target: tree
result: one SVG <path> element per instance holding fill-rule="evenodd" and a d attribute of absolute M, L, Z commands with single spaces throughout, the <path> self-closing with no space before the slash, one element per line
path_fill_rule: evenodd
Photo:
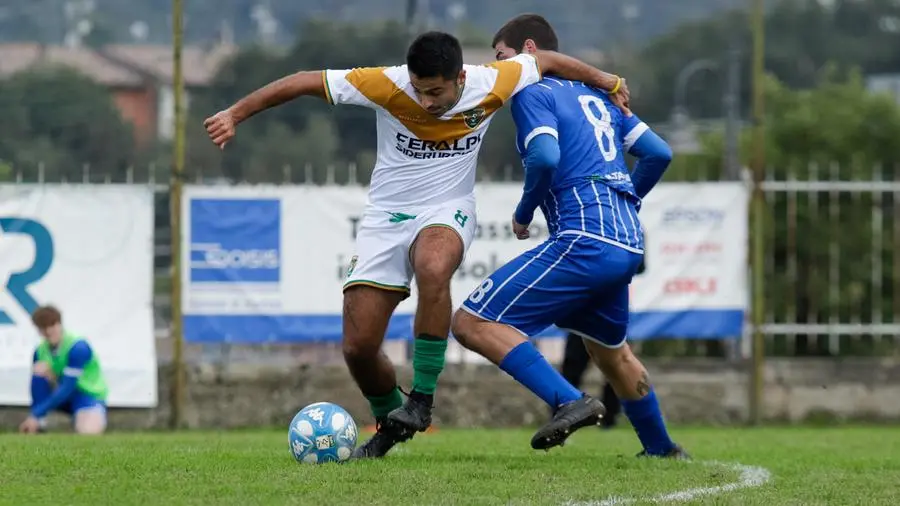
<path fill-rule="evenodd" d="M 837 317 L 841 322 L 855 316 L 865 323 L 874 313 L 889 315 L 894 312 L 890 297 L 881 297 L 876 286 L 900 286 L 900 271 L 891 260 L 895 254 L 890 231 L 900 217 L 900 204 L 889 195 L 883 198 L 869 192 L 810 192 L 786 191 L 767 195 L 770 218 L 767 222 L 766 304 L 774 321 L 825 322 Z M 867 93 L 859 73 L 843 74 L 829 68 L 822 72 L 823 80 L 817 88 L 793 90 L 770 75 L 766 85 L 766 138 L 768 177 L 776 181 L 833 180 L 869 181 L 880 179 L 899 181 L 900 175 L 900 107 L 891 96 Z M 722 134 L 718 132 L 703 139 L 705 151 L 693 157 L 678 157 L 666 180 L 678 179 L 691 169 L 715 173 L 722 163 Z M 812 336 L 798 336 L 799 347 L 810 353 L 827 353 L 826 341 Z M 751 140 L 749 131 L 742 136 L 742 152 L 745 164 L 749 162 Z M 882 279 L 873 279 L 872 268 L 876 264 L 882 264 Z M 873 248 L 875 234 L 882 234 L 881 250 Z M 838 286 L 840 297 L 830 296 Z M 860 346 L 857 340 L 849 346 Z"/>
<path fill-rule="evenodd" d="M 302 180 L 306 177 L 305 168 L 308 163 L 313 168 L 313 181 L 320 182 L 326 180 L 327 171 L 334 160 L 339 138 L 332 119 L 327 115 L 317 114 L 310 117 L 309 126 L 300 132 L 295 132 L 283 123 L 270 122 L 263 137 L 254 141 L 248 157 L 244 162 L 244 173 L 249 182 L 273 182 Z M 340 182 L 345 182 L 346 163 L 340 167 L 341 177 Z"/>
<path fill-rule="evenodd" d="M 0 158 L 18 170 L 35 170 L 37 163 L 44 163 L 50 177 L 65 177 L 69 179 L 80 179 L 84 165 L 104 168 L 108 173 L 124 172 L 134 156 L 132 129 L 120 116 L 107 89 L 95 83 L 88 78 L 66 68 L 43 67 L 16 75 L 0 83 L 0 110 L 4 110 L 4 121 L 0 123 Z"/>
<path fill-rule="evenodd" d="M 843 73 L 858 67 L 863 73 L 900 71 L 900 4 L 892 0 L 873 0 L 869 1 L 837 0 L 829 3 L 814 1 L 795 0 L 778 2 L 766 16 L 766 69 L 791 88 L 807 88 L 816 86 L 829 65 Z M 646 120 L 659 121 L 667 119 L 674 107 L 674 86 L 680 72 L 692 62 L 703 58 L 720 63 L 720 70 L 696 74 L 689 80 L 687 88 L 691 115 L 696 118 L 722 118 L 722 97 L 725 84 L 724 70 L 729 48 L 733 45 L 740 49 L 743 80 L 741 99 L 745 111 L 750 111 L 750 73 L 751 41 L 748 17 L 746 11 L 733 11 L 719 16 L 683 25 L 646 46 L 629 69 L 636 90 L 634 104 L 637 112 Z"/>
<path fill-rule="evenodd" d="M 235 142 L 226 149 L 222 162 L 224 176 L 237 179 L 259 180 L 266 172 L 281 181 L 283 167 L 289 165 L 296 171 L 311 163 L 318 181 L 326 166 L 333 163 L 339 171 L 345 171 L 349 163 L 368 160 L 376 145 L 374 113 L 366 108 L 348 106 L 332 107 L 322 101 L 305 98 L 296 103 L 270 110 L 241 125 L 241 132 Z M 311 21 L 301 27 L 296 44 L 285 55 L 277 55 L 257 47 L 242 52 L 219 73 L 213 86 L 196 101 L 194 109 L 198 115 L 209 115 L 228 106 L 243 96 L 266 83 L 299 70 L 332 69 L 401 64 L 404 60 L 408 41 L 406 30 L 397 23 L 374 23 L 363 25 L 340 24 Z M 510 134 L 503 147 L 485 146 L 490 154 L 482 159 L 494 171 L 517 158 Z M 189 128 L 201 128 L 202 120 L 196 116 Z M 363 177 L 372 168 L 367 164 L 359 167 Z M 337 180 L 346 180 L 346 174 L 340 174 Z M 264 161 L 275 163 L 275 167 L 268 167 Z"/>
<path fill-rule="evenodd" d="M 8 163 L 0 159 L 0 181 L 8 181 L 12 179 L 13 170 L 12 166 Z"/>
<path fill-rule="evenodd" d="M 770 73 L 765 84 L 766 118 L 766 156 L 770 177 L 781 180 L 791 177 L 802 179 L 809 178 L 809 165 L 826 166 L 830 164 L 841 167 L 836 177 L 844 179 L 871 180 L 877 167 L 888 168 L 900 162 L 900 145 L 896 141 L 900 136 L 900 107 L 890 95 L 868 93 L 859 71 L 845 74 L 827 66 L 822 73 L 822 80 L 818 87 L 809 89 L 792 89 Z M 711 174 L 715 180 L 721 167 L 724 146 L 722 131 L 702 137 L 703 151 L 694 157 L 677 157 L 672 175 L 687 170 L 680 158 L 693 165 L 702 164 L 698 170 Z M 741 149 L 744 165 L 749 163 L 751 144 L 750 131 L 742 133 Z"/>

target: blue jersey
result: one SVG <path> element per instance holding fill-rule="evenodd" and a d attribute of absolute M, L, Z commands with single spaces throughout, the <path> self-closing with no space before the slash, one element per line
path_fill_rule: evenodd
<path fill-rule="evenodd" d="M 559 164 L 553 175 L 549 193 L 540 206 L 552 235 L 579 234 L 617 245 L 634 252 L 643 252 L 643 235 L 638 215 L 641 200 L 634 187 L 624 154 L 648 128 L 637 116 L 626 117 L 610 100 L 604 92 L 587 86 L 580 82 L 548 77 L 515 95 L 511 110 L 517 127 L 517 147 L 523 155 L 530 143 L 537 135 L 548 134 L 558 139 L 560 152 Z"/>
<path fill-rule="evenodd" d="M 548 77 L 517 94 L 511 109 L 518 128 L 518 146 L 525 168 L 523 194 L 514 213 L 514 221 L 522 226 L 531 223 L 535 209 L 541 207 L 549 225 L 552 236 L 538 246 L 517 256 L 486 278 L 463 304 L 463 309 L 483 319 L 507 325 L 532 338 L 551 325 L 614 349 L 625 343 L 629 316 L 629 283 L 643 260 L 643 236 L 637 214 L 641 200 L 661 178 L 672 159 L 671 148 L 635 116 L 626 117 L 603 93 L 578 83 Z M 627 150 L 639 158 L 632 175 L 628 170 L 623 154 Z"/>

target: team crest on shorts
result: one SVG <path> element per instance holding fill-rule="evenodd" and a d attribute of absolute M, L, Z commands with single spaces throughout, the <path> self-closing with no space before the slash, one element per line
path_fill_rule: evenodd
<path fill-rule="evenodd" d="M 473 129 L 481 123 L 485 116 L 485 109 L 482 107 L 476 107 L 476 108 L 466 111 L 462 113 L 465 123 L 468 127 Z"/>
<path fill-rule="evenodd" d="M 346 277 L 349 277 L 352 273 L 356 266 L 358 261 L 358 255 L 355 255 L 351 258 L 349 266 L 346 273 Z"/>

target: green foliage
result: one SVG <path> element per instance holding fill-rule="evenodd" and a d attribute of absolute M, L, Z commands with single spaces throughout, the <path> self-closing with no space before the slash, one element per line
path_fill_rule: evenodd
<path fill-rule="evenodd" d="M 13 167 L 8 163 L 0 159 L 0 182 L 4 181 L 8 181 L 12 179 L 13 175 Z"/>
<path fill-rule="evenodd" d="M 900 136 L 900 106 L 889 95 L 868 93 L 858 72 L 841 73 L 833 66 L 827 66 L 818 87 L 810 89 L 791 89 L 772 75 L 768 76 L 765 86 L 765 106 L 766 110 L 765 133 L 766 156 L 769 177 L 781 180 L 788 178 L 815 179 L 824 177 L 826 168 L 837 167 L 835 174 L 827 173 L 828 177 L 848 179 L 867 180 L 874 178 L 876 170 L 883 170 L 886 178 L 891 176 L 893 166 L 900 160 L 900 145 L 896 141 Z M 701 153 L 690 157 L 676 157 L 683 159 L 679 164 L 685 164 L 685 160 L 698 171 L 717 176 L 723 161 L 724 140 L 722 132 L 718 131 L 701 138 L 703 149 Z M 742 133 L 741 150 L 743 163 L 749 166 L 752 144 L 751 133 L 748 129 Z M 818 175 L 811 173 L 811 167 L 820 167 Z"/>
<path fill-rule="evenodd" d="M 544 0 L 454 0 L 451 4 L 463 4 L 467 14 L 458 21 L 448 14 L 449 2 L 430 2 L 430 21 L 436 28 L 451 31 L 466 39 L 475 32 L 488 37 L 509 18 L 521 12 L 536 12 L 546 16 L 565 36 L 566 46 L 571 49 L 588 46 L 609 48 L 626 39 L 641 44 L 686 20 L 705 16 L 723 8 L 723 0 L 692 0 L 685 5 L 669 0 L 641 0 L 636 2 L 644 15 L 623 24 L 620 9 L 596 0 L 568 0 L 564 9 L 557 3 Z M 183 2 L 187 20 L 185 39 L 189 43 L 209 43 L 225 25 L 241 45 L 258 39 L 259 25 L 252 12 L 257 5 L 266 6 L 280 26 L 276 43 L 290 43 L 293 39 L 292 30 L 306 20 L 317 18 L 343 22 L 362 23 L 378 20 L 405 20 L 407 0 L 338 0 L 327 2 L 316 0 L 268 0 L 261 2 L 246 0 L 192 0 Z M 94 10 L 88 16 L 94 23 L 94 30 L 113 34 L 117 43 L 133 43 L 128 28 L 136 21 L 146 22 L 148 43 L 166 44 L 171 38 L 170 12 L 172 0 L 93 0 Z M 0 4 L 0 40 L 39 40 L 50 43 L 59 43 L 73 19 L 67 19 L 60 0 L 3 0 Z"/>
<path fill-rule="evenodd" d="M 16 169 L 32 170 L 40 164 L 44 165 L 48 178 L 80 179 L 85 165 L 99 166 L 112 173 L 125 171 L 133 155 L 132 129 L 123 121 L 112 101 L 108 90 L 87 78 L 68 69 L 46 67 L 18 74 L 0 83 L 0 110 L 4 111 L 4 121 L 0 123 L 0 158 Z"/>
<path fill-rule="evenodd" d="M 334 159 L 337 150 L 339 137 L 333 121 L 327 115 L 315 114 L 309 118 L 308 126 L 298 133 L 293 132 L 285 123 L 270 123 L 262 138 L 252 143 L 252 147 L 244 166 L 244 172 L 250 182 L 283 181 L 287 179 L 293 180 L 297 172 L 308 164 L 312 166 L 314 171 L 313 175 L 314 181 L 323 181 L 328 167 Z M 305 160 L 304 164 L 297 164 L 301 160 Z"/>
<path fill-rule="evenodd" d="M 900 72 L 900 31 L 886 28 L 884 24 L 900 18 L 900 4 L 891 0 L 874 0 L 863 2 L 848 0 L 837 0 L 830 6 L 826 2 L 803 1 L 786 1 L 774 3 L 766 18 L 765 33 L 766 69 L 787 86 L 794 89 L 815 87 L 832 68 L 845 73 L 856 67 L 865 72 Z M 643 118 L 653 121 L 668 119 L 674 105 L 674 85 L 680 72 L 693 61 L 707 59 L 719 63 L 718 69 L 693 75 L 687 83 L 687 105 L 692 117 L 719 118 L 723 116 L 722 99 L 725 87 L 725 68 L 731 47 L 737 49 L 743 77 L 740 98 L 745 116 L 749 115 L 750 103 L 751 36 L 747 12 L 743 10 L 682 25 L 670 33 L 650 43 L 642 49 L 629 74 L 636 90 L 634 105 Z"/>
<path fill-rule="evenodd" d="M 775 177 L 787 175 L 790 167 L 800 163 L 837 163 L 843 167 L 842 177 L 856 179 L 869 179 L 876 164 L 888 164 L 900 159 L 900 146 L 896 141 L 900 135 L 900 108 L 890 96 L 867 93 L 859 73 L 853 71 L 843 79 L 835 67 L 829 65 L 818 88 L 791 92 L 782 84 L 772 79 L 767 82 L 768 139 L 773 145 L 766 155 L 773 167 L 778 167 Z"/>
<path fill-rule="evenodd" d="M 858 64 L 861 71 L 895 71 L 900 57 L 900 34 L 885 29 L 878 23 L 900 13 L 890 1 L 852 2 L 839 0 L 830 8 L 815 2 L 780 2 L 771 9 L 767 19 L 767 67 L 778 80 L 769 94 L 769 159 L 776 174 L 785 174 L 789 167 L 815 161 L 839 161 L 844 171 L 853 164 L 863 167 L 895 159 L 896 123 L 880 112 L 891 108 L 888 98 L 854 97 L 862 92 L 858 74 L 849 81 L 836 79 Z M 408 39 L 407 27 L 395 21 L 371 21 L 361 24 L 310 19 L 297 26 L 295 43 L 282 53 L 254 46 L 246 47 L 220 74 L 209 90 L 193 90 L 187 136 L 187 171 L 236 179 L 283 178 L 284 164 L 290 164 L 294 180 L 308 162 L 319 175 L 329 163 L 339 168 L 356 161 L 362 174 L 370 170 L 375 133 L 372 111 L 356 107 L 330 107 L 321 101 L 308 98 L 267 112 L 242 125 L 239 137 L 222 154 L 206 140 L 202 120 L 267 82 L 298 70 L 401 64 Z M 163 144 L 137 154 L 125 135 L 127 131 L 109 104 L 108 93 L 93 107 L 101 87 L 87 85 L 83 78 L 70 84 L 44 84 L 25 93 L 21 77 L 1 84 L 4 120 L 0 125 L 0 157 L 13 166 L 43 162 L 48 167 L 64 161 L 77 172 L 84 163 L 115 173 L 128 161 L 154 160 L 159 167 L 169 166 L 171 147 Z M 620 68 L 632 79 L 637 113 L 650 122 L 667 118 L 672 108 L 676 76 L 688 63 L 704 57 L 722 63 L 732 40 L 741 51 L 743 74 L 741 100 L 746 118 L 749 105 L 749 36 L 747 16 L 741 11 L 687 24 L 654 42 Z M 512 141 L 514 128 L 506 110 L 496 116 L 480 156 L 480 177 L 501 177 L 510 165 L 518 175 L 519 160 Z M 693 117 L 721 117 L 722 70 L 696 74 L 687 85 L 687 105 Z M 696 179 L 718 178 L 721 170 L 721 138 L 714 135 L 702 141 L 709 146 L 699 155 L 677 157 L 671 170 L 673 177 Z M 468 5 L 471 20 L 455 26 L 472 43 L 485 44 L 493 30 L 483 30 L 486 19 L 505 20 L 511 12 L 507 5 Z M 109 28 L 127 9 L 103 3 L 94 20 L 100 30 L 88 43 L 101 44 L 121 35 Z M 545 12 L 558 26 L 566 50 L 573 46 L 568 12 Z M 273 1 L 274 10 L 287 16 L 322 14 L 323 9 L 304 11 L 298 4 L 280 7 Z M 129 8 L 143 19 L 157 20 L 148 14 L 170 4 L 160 1 L 151 9 L 139 1 Z M 14 7 L 4 21 L 50 19 Z M 207 19 L 210 14 L 202 1 L 189 5 L 191 19 Z M 237 1 L 216 2 L 219 13 L 241 14 Z M 337 132 L 326 149 L 303 150 L 301 146 L 321 146 L 328 132 Z M 789 91 L 821 85 L 824 90 L 807 96 Z M 59 123 L 69 109 L 84 122 Z M 75 98 L 72 93 L 90 87 L 96 95 Z M 851 102 L 855 107 L 836 107 L 831 101 Z M 268 162 L 279 164 L 277 168 L 261 168 Z M 695 8 L 694 17 L 708 8 Z M 784 101 L 800 101 L 787 107 Z"/>
<path fill-rule="evenodd" d="M 900 286 L 900 272 L 894 259 L 900 242 L 893 231 L 900 225 L 900 200 L 888 193 L 785 191 L 767 193 L 768 209 L 766 243 L 766 303 L 773 321 L 823 323 L 831 321 L 898 322 L 897 302 L 879 287 Z M 767 79 L 765 95 L 766 111 L 765 133 L 767 178 L 778 181 L 833 180 L 900 180 L 900 143 L 900 106 L 889 96 L 866 93 L 859 73 L 842 74 L 833 67 L 827 67 L 817 88 L 793 90 L 772 76 Z M 690 170 L 717 176 L 722 163 L 723 136 L 718 132 L 703 138 L 704 152 L 677 161 L 667 179 L 697 179 L 684 176 Z M 799 348 L 813 354 L 827 354 L 829 336 L 799 336 Z M 852 354 L 877 352 L 872 343 L 842 337 L 842 349 Z M 741 142 L 742 161 L 747 165 L 752 152 L 751 132 L 744 131 Z M 770 350 L 775 353 L 794 352 L 783 348 Z"/>

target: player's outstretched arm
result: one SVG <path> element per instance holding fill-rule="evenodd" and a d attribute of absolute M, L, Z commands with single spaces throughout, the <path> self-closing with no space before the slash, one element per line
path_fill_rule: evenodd
<path fill-rule="evenodd" d="M 323 78 L 323 71 L 302 71 L 282 78 L 270 83 L 246 96 L 227 109 L 205 120 L 204 124 L 212 142 L 221 148 L 235 135 L 235 129 L 238 124 L 255 115 L 265 110 L 285 103 L 301 96 L 317 96 L 326 100 L 327 95 Z"/>
<path fill-rule="evenodd" d="M 240 123 L 256 114 L 265 110 L 282 104 L 302 96 L 314 96 L 325 99 L 326 95 L 322 71 L 302 71 L 279 79 L 253 92 L 237 102 L 229 109 L 232 113 L 236 123 Z"/>
<path fill-rule="evenodd" d="M 554 51 L 538 50 L 531 54 L 536 58 L 542 74 L 553 74 L 565 79 L 581 81 L 589 85 L 606 91 L 610 93 L 616 93 L 624 97 L 624 104 L 628 104 L 629 92 L 625 80 L 616 75 L 604 72 L 577 59 Z"/>

